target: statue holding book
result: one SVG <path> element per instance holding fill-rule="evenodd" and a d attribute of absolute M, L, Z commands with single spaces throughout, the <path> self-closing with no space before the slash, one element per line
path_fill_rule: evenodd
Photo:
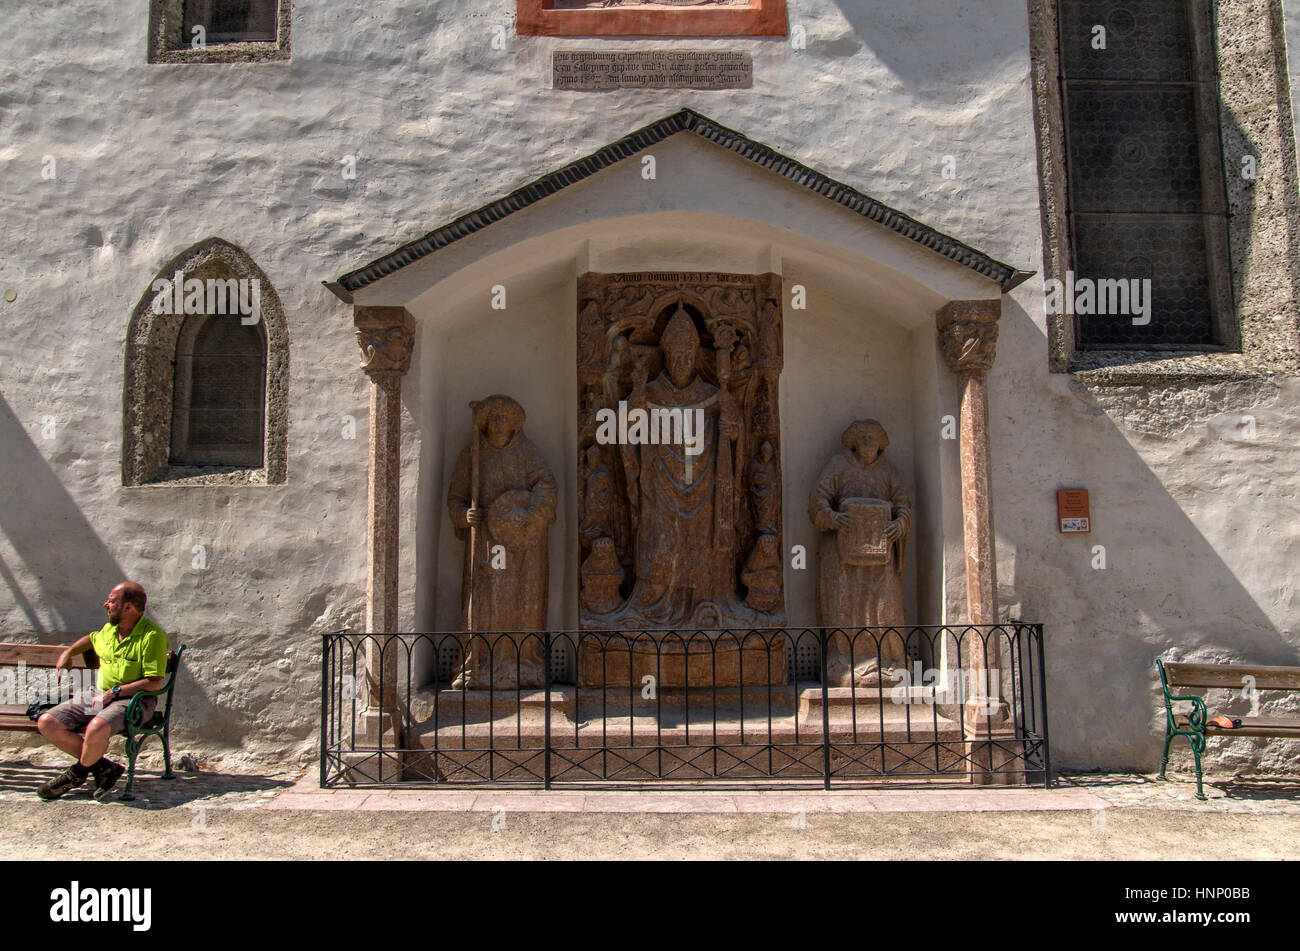
<path fill-rule="evenodd" d="M 832 685 L 876 685 L 892 669 L 906 664 L 903 638 L 904 602 L 902 579 L 912 522 L 912 505 L 897 469 L 883 455 L 889 441 L 883 426 L 873 418 L 853 422 L 842 434 L 843 451 L 836 454 L 824 468 L 809 501 L 809 517 L 822 536 L 819 552 L 817 591 L 818 622 L 820 626 L 847 628 L 886 626 L 900 628 L 899 632 L 831 636 L 827 660 L 828 675 Z"/>

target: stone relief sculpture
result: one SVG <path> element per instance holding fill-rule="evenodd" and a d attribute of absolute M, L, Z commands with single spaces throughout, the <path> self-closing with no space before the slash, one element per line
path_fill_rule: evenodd
<path fill-rule="evenodd" d="M 581 624 L 587 630 L 734 629 L 783 626 L 785 619 L 781 559 L 781 483 L 777 384 L 782 358 L 779 278 L 772 275 L 658 274 L 585 275 L 580 283 L 578 321 L 581 568 Z"/>
<path fill-rule="evenodd" d="M 446 500 L 456 536 L 466 542 L 462 592 L 462 630 L 475 632 L 540 631 L 547 627 L 548 528 L 555 519 L 558 497 L 555 476 L 537 448 L 524 435 L 525 412 L 518 402 L 507 396 L 497 395 L 470 404 L 473 415 L 472 443 L 459 453 Z M 492 639 L 475 638 L 453 682 L 453 690 L 543 686 L 545 682 L 541 637 L 499 636 Z"/>
<path fill-rule="evenodd" d="M 883 455 L 889 441 L 883 426 L 873 418 L 853 422 L 842 434 L 843 451 L 836 454 L 823 469 L 809 502 L 809 516 L 814 526 L 823 533 L 819 551 L 817 602 L 819 626 L 831 627 L 903 626 L 904 602 L 902 579 L 913 516 L 912 504 L 896 469 Z M 845 634 L 831 636 L 826 665 L 831 685 L 876 685 L 890 669 L 905 665 L 904 642 L 899 634 L 891 633 L 881 638 L 878 655 L 875 638 L 862 634 L 851 644 Z"/>

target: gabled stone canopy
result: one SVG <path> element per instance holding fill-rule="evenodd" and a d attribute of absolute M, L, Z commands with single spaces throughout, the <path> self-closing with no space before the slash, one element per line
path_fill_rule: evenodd
<path fill-rule="evenodd" d="M 854 189 L 688 109 L 683 109 L 533 182 L 427 233 L 422 237 L 324 284 L 345 302 L 352 303 L 353 294 L 441 250 L 594 175 L 683 132 L 700 137 L 807 190 L 975 272 L 1006 292 L 1026 280 L 1033 273 L 1007 265 Z"/>

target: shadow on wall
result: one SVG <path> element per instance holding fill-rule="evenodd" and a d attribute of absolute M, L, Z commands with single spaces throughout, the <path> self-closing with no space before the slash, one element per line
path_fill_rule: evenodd
<path fill-rule="evenodd" d="M 1005 480 L 994 484 L 1000 512 L 1019 508 L 1019 518 L 999 521 L 999 534 L 1014 547 L 1014 576 L 1001 579 L 1010 598 L 1019 598 L 1019 617 L 1044 623 L 1049 718 L 1054 756 L 1061 767 L 1155 770 L 1163 743 L 1163 713 L 1154 658 L 1287 664 L 1300 663 L 1300 647 L 1275 625 L 1218 550 L 1169 491 L 1168 485 L 1180 485 L 1203 502 L 1217 500 L 1216 523 L 1234 525 L 1258 538 L 1261 514 L 1248 515 L 1257 499 L 1246 475 L 1267 481 L 1272 466 L 1287 464 L 1284 445 L 1247 447 L 1237 463 L 1241 476 L 1232 476 L 1229 455 L 1243 451 L 1198 417 L 1184 433 L 1169 432 L 1155 471 L 1125 436 L 1118 421 L 1128 408 L 1154 419 L 1161 413 L 1194 412 L 1192 401 L 1204 391 L 1165 390 L 1166 406 L 1139 405 L 1141 387 L 1097 394 L 1076 383 L 1070 395 L 1053 395 L 1054 406 L 1044 416 L 1057 419 L 1060 466 L 1036 478 L 1032 461 L 1013 462 L 995 448 L 993 457 Z M 1055 532 L 1055 489 L 1070 487 L 1089 488 L 1094 530 L 1089 535 L 1065 536 Z M 1300 543 L 1300 533 L 1282 525 L 1273 533 L 1280 559 Z M 1250 411 L 1249 392 L 1238 391 L 1220 411 Z M 1274 581 L 1265 570 L 1253 585 L 1261 593 Z M 1105 570 L 1095 568 L 1096 546 L 1104 546 Z M 1280 510 L 1287 502 L 1276 488 L 1272 502 Z M 1035 527 L 1020 538 L 1011 533 L 1028 525 Z M 1125 425 L 1147 428 L 1140 418 Z"/>
<path fill-rule="evenodd" d="M 0 482 L 5 491 L 0 506 L 0 531 L 22 564 L 12 565 L 0 561 L 0 577 L 34 632 L 89 630 L 103 625 L 102 598 L 125 576 L 122 568 L 97 535 L 8 404 L 0 396 Z"/>
<path fill-rule="evenodd" d="M 987 83 L 990 74 L 1025 55 L 1027 30 L 1023 3 L 954 5 L 951 0 L 834 0 L 842 16 L 851 27 L 855 38 L 844 37 L 820 44 L 811 31 L 808 39 L 810 52 L 841 56 L 851 55 L 861 45 L 868 47 L 912 93 L 926 89 L 931 96 L 942 90 L 944 96 L 959 99 L 969 95 L 958 88 L 965 84 Z"/>

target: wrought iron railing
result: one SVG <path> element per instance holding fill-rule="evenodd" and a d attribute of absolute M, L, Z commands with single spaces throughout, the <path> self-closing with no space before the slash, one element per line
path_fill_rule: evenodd
<path fill-rule="evenodd" d="M 322 785 L 553 784 L 730 781 L 742 785 L 862 783 L 891 779 L 1051 783 L 1041 624 L 674 631 L 351 634 L 323 634 L 320 780 Z"/>

